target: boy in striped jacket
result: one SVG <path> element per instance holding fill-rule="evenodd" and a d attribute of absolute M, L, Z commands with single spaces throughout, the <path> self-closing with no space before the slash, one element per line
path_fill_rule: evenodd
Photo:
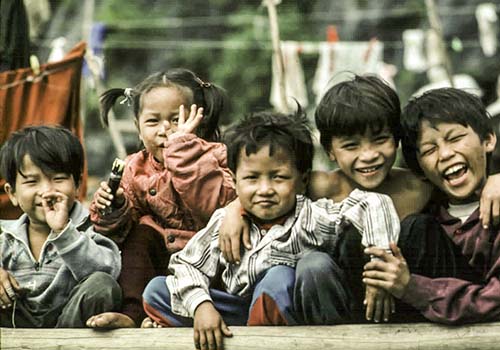
<path fill-rule="evenodd" d="M 320 249 L 332 253 L 340 236 L 353 228 L 361 234 L 363 245 L 389 249 L 389 242 L 396 242 L 399 234 L 399 218 L 389 196 L 356 190 L 340 203 L 325 199 L 313 202 L 303 195 L 312 165 L 313 145 L 306 117 L 299 111 L 294 115 L 261 112 L 245 118 L 227 131 L 225 140 L 228 150 L 228 165 L 233 173 L 237 193 L 242 206 L 242 214 L 250 221 L 252 250 L 244 250 L 240 264 L 228 264 L 221 254 L 218 243 L 218 231 L 226 210 L 221 208 L 214 213 L 207 226 L 193 237 L 184 249 L 171 257 L 169 268 L 172 274 L 167 277 L 158 277 L 151 281 L 144 291 L 143 297 L 145 310 L 152 321 L 149 325 L 194 327 L 194 340 L 196 348 L 221 348 L 223 336 L 232 336 L 227 325 L 293 325 L 298 323 L 293 304 L 293 293 L 296 263 L 307 251 Z M 218 289 L 212 288 L 217 280 L 220 285 Z"/>

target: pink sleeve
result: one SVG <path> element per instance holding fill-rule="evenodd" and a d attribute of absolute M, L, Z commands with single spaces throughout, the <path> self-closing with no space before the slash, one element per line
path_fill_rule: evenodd
<path fill-rule="evenodd" d="M 192 134 L 188 134 L 167 142 L 164 154 L 165 164 L 172 176 L 172 184 L 186 208 L 190 210 L 193 218 L 200 221 L 204 226 L 216 209 L 223 206 L 236 196 L 230 171 L 227 167 L 226 148 L 224 144 L 208 142 Z"/>
<path fill-rule="evenodd" d="M 434 279 L 419 275 L 412 274 L 407 291 L 401 300 L 417 308 L 425 317 L 431 321 L 449 324 L 460 324 L 462 323 L 491 321 L 500 319 L 500 282 L 498 276 L 493 276 L 484 284 L 476 284 L 463 280 L 452 278 L 436 278 Z"/>

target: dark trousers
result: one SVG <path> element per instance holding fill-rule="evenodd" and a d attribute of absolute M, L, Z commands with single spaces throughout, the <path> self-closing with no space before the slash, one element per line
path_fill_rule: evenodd
<path fill-rule="evenodd" d="M 0 314 L 0 326 L 5 327 L 32 328 L 83 328 L 88 318 L 96 314 L 109 311 L 117 311 L 121 302 L 121 291 L 119 285 L 110 275 L 103 272 L 95 272 L 77 285 L 72 291 L 66 304 L 60 308 L 56 308 L 44 315 L 38 315 L 34 316 L 29 313 L 23 302 L 22 298 L 16 301 L 15 305 L 15 309 L 3 310 Z"/>
<path fill-rule="evenodd" d="M 363 308 L 362 303 L 364 296 L 364 288 L 361 282 L 361 275 L 364 264 L 367 260 L 362 252 L 361 237 L 357 230 L 353 227 L 347 227 L 340 238 L 335 252 L 327 252 L 317 251 L 309 253 L 300 259 L 296 267 L 296 282 L 294 292 L 294 303 L 296 312 L 300 322 L 309 325 L 325 325 L 360 322 L 363 320 L 362 313 Z"/>
<path fill-rule="evenodd" d="M 364 322 L 364 308 L 362 304 L 364 297 L 364 286 L 361 281 L 364 263 L 368 262 L 368 257 L 364 256 L 360 234 L 352 227 L 341 236 L 337 248 L 333 253 L 317 252 L 309 254 L 300 260 L 296 268 L 295 307 L 304 324 L 333 324 L 359 322 Z M 445 277 L 452 277 L 479 283 L 482 274 L 469 265 L 466 257 L 462 255 L 459 247 L 455 245 L 432 216 L 424 214 L 416 214 L 408 217 L 401 222 L 401 230 L 398 245 L 407 262 L 410 272 L 432 278 Z M 392 322 L 418 322 L 426 319 L 412 306 L 396 300 L 396 313 L 390 317 Z"/>
<path fill-rule="evenodd" d="M 120 247 L 122 255 L 122 270 L 120 275 L 118 281 L 123 293 L 123 299 L 122 312 L 130 317 L 139 325 L 146 316 L 142 303 L 142 294 L 148 282 L 157 276 L 166 275 L 170 255 L 166 249 L 164 239 L 162 235 L 151 227 L 138 224 L 130 233 Z"/>

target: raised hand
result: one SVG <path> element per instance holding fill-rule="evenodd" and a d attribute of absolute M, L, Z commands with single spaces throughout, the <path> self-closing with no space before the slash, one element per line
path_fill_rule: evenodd
<path fill-rule="evenodd" d="M 195 133 L 196 129 L 200 124 L 203 118 L 203 107 L 197 108 L 197 104 L 192 104 L 190 110 L 189 115 L 186 119 L 186 113 L 184 105 L 179 106 L 179 116 L 177 128 L 175 132 L 169 135 L 168 139 L 170 140 L 175 138 L 186 134 Z"/>
<path fill-rule="evenodd" d="M 42 194 L 42 206 L 44 210 L 45 216 L 46 221 L 48 225 L 54 232 L 58 233 L 62 231 L 66 226 L 68 222 L 69 218 L 69 209 L 68 196 L 58 191 L 48 191 Z"/>

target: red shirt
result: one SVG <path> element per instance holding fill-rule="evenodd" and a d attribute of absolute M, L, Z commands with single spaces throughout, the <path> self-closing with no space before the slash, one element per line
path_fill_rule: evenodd
<path fill-rule="evenodd" d="M 134 224 L 138 222 L 152 227 L 164 235 L 167 248 L 170 253 L 180 250 L 195 233 L 205 226 L 213 212 L 236 197 L 234 186 L 227 164 L 225 144 L 217 143 L 210 143 L 190 133 L 166 142 L 164 153 L 164 164 L 157 162 L 151 154 L 144 150 L 126 157 L 126 165 L 120 186 L 124 189 L 126 200 L 124 206 L 101 218 L 93 200 L 90 206 L 91 218 L 95 225 L 96 231 L 112 236 L 117 242 L 122 242 Z"/>
<path fill-rule="evenodd" d="M 491 230 L 484 230 L 479 219 L 479 209 L 472 213 L 470 217 L 463 223 L 458 219 L 451 216 L 444 207 L 440 207 L 436 214 L 436 218 L 446 233 L 461 250 L 462 254 L 468 259 L 471 270 L 478 271 L 480 284 L 454 278 L 437 278 L 433 279 L 420 275 L 412 274 L 407 290 L 402 300 L 420 310 L 427 319 L 437 322 L 451 324 L 486 321 L 500 320 L 500 240 L 499 229 Z"/>

